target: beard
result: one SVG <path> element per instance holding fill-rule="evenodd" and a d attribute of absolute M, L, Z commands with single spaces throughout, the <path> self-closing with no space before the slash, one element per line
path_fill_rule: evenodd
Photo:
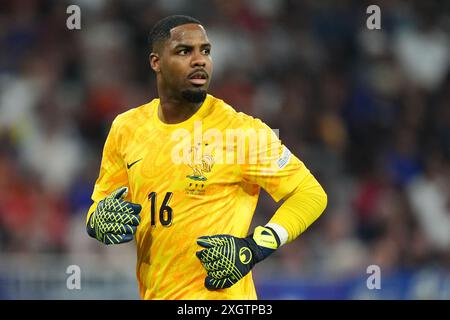
<path fill-rule="evenodd" d="M 207 93 L 206 90 L 201 89 L 199 90 L 194 90 L 186 89 L 188 90 L 183 90 L 181 93 L 183 99 L 190 103 L 200 103 L 204 101 L 206 97 Z"/>

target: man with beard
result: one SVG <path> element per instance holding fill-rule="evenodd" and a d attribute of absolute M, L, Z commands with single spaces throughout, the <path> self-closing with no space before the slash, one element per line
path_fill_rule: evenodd
<path fill-rule="evenodd" d="M 212 73 L 211 44 L 201 23 L 194 18 L 179 15 L 167 17 L 155 24 L 150 35 L 150 66 L 156 74 L 158 97 L 148 103 L 119 115 L 113 122 L 104 147 L 100 171 L 92 196 L 93 203 L 87 214 L 87 233 L 104 244 L 117 244 L 131 241 L 135 236 L 137 247 L 137 275 L 141 299 L 256 299 L 257 295 L 251 274 L 252 267 L 267 257 L 284 244 L 294 240 L 318 218 L 326 207 L 327 197 L 323 189 L 303 163 L 285 147 L 271 129 L 260 120 L 236 111 L 223 101 L 207 93 Z M 285 200 L 265 226 L 259 226 L 248 234 L 261 186 L 277 201 Z"/>

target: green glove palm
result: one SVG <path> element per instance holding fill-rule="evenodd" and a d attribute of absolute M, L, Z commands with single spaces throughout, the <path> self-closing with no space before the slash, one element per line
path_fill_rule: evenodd
<path fill-rule="evenodd" d="M 131 241 L 140 222 L 140 218 L 139 214 L 141 210 L 141 205 L 128 202 L 124 200 L 129 188 L 121 187 L 104 199 L 100 201 L 96 209 L 92 214 L 87 225 L 87 232 L 90 236 L 107 245 L 125 243 Z"/>
<path fill-rule="evenodd" d="M 201 250 L 196 253 L 207 273 L 205 280 L 205 287 L 211 290 L 228 288 L 232 286 L 247 274 L 248 274 L 255 264 L 261 261 L 274 252 L 280 246 L 280 241 L 276 233 L 271 228 L 259 226 L 255 230 L 253 234 L 245 238 L 240 238 L 229 235 L 223 235 L 205 236 L 197 238 L 197 243 L 206 249 Z"/>

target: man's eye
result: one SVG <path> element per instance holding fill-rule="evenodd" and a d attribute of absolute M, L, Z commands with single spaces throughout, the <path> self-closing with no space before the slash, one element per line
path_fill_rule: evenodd
<path fill-rule="evenodd" d="M 207 55 L 209 55 L 211 50 L 209 49 L 204 49 L 203 51 L 202 49 L 202 54 Z"/>
<path fill-rule="evenodd" d="M 177 54 L 182 55 L 187 55 L 188 54 L 188 50 L 187 49 L 183 49 L 177 52 L 179 53 Z"/>

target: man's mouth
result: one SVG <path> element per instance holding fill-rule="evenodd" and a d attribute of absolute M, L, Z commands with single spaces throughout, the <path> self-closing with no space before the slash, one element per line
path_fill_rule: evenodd
<path fill-rule="evenodd" d="M 197 71 L 196 71 L 189 75 L 188 79 L 193 85 L 200 86 L 206 84 L 208 78 L 208 74 L 204 71 L 201 70 Z"/>

